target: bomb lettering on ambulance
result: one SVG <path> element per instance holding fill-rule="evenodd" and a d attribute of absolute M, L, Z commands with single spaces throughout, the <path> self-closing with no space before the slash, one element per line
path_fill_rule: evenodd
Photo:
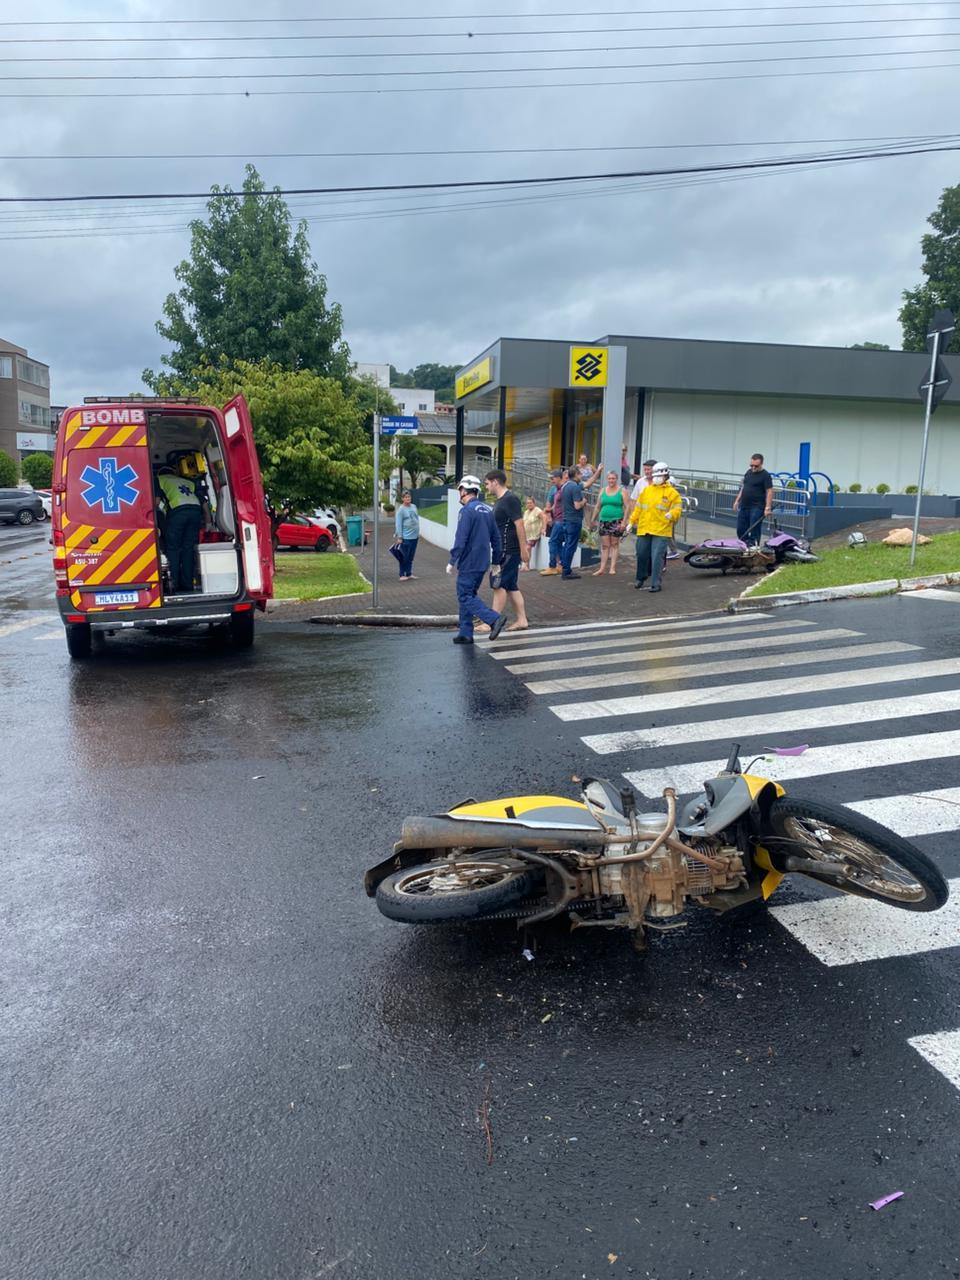
<path fill-rule="evenodd" d="M 132 482 L 138 479 L 137 473 L 129 463 L 118 469 L 116 457 L 101 457 L 98 467 L 86 466 L 80 476 L 80 481 L 88 486 L 81 495 L 85 503 L 92 508 L 99 504 L 104 515 L 115 515 L 120 513 L 123 505 L 133 505 L 141 492 Z"/>
<path fill-rule="evenodd" d="M 82 427 L 117 425 L 141 425 L 146 422 L 145 411 L 139 408 L 110 409 L 88 410 L 81 411 L 81 423 Z"/>

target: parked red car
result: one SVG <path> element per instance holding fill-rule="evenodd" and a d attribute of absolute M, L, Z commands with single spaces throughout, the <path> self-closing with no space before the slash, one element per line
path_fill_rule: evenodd
<path fill-rule="evenodd" d="M 334 539 L 328 530 L 318 521 L 302 515 L 292 515 L 286 517 L 277 525 L 273 539 L 274 550 L 284 547 L 309 549 L 319 552 L 326 552 L 334 546 Z"/>

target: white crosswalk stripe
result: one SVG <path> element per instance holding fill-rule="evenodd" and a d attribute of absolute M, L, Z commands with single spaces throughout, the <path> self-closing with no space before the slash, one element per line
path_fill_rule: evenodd
<path fill-rule="evenodd" d="M 526 686 L 533 694 L 557 694 L 582 691 L 589 688 L 614 687 L 637 684 L 653 684 L 703 678 L 707 676 L 754 672 L 773 669 L 791 669 L 853 659 L 870 658 L 918 651 L 920 646 L 902 642 L 890 641 L 834 647 L 798 653 L 794 652 L 748 656 L 697 663 L 694 669 L 688 664 L 659 666 L 660 658 L 649 665 L 625 670 L 607 671 L 594 675 L 580 675 L 564 679 L 526 682 Z"/>
<path fill-rule="evenodd" d="M 580 652 L 584 641 L 615 639 L 623 634 L 642 638 L 654 635 L 698 632 L 714 630 L 729 631 L 753 630 L 761 626 L 802 630 L 816 627 L 815 623 L 804 619 L 770 622 L 747 613 L 742 614 L 658 620 L 593 623 L 532 629 L 526 632 L 510 633 L 508 640 L 502 639 L 496 643 L 485 641 L 492 656 L 499 657 L 512 645 L 534 650 L 544 643 L 558 644 L 562 648 L 567 648 L 566 642 L 572 642 Z"/>
<path fill-rule="evenodd" d="M 608 754 L 635 748 L 664 747 L 700 741 L 746 738 L 771 732 L 774 727 L 780 737 L 798 730 L 867 724 L 886 720 L 960 711 L 960 687 L 950 690 L 891 699 L 880 699 L 826 707 L 808 708 L 702 722 L 585 736 L 582 741 L 599 754 Z"/>
<path fill-rule="evenodd" d="M 943 589 L 936 589 L 926 588 L 922 590 L 903 592 L 901 598 L 906 600 L 927 601 L 937 601 L 953 603 L 960 603 L 960 592 Z"/>
<path fill-rule="evenodd" d="M 678 632 L 685 636 L 709 638 L 711 634 L 717 633 L 720 625 L 716 619 L 705 619 L 685 623 L 679 622 L 653 626 L 646 625 L 618 630 L 615 634 L 603 633 L 598 637 L 591 635 L 573 642 L 578 654 L 621 648 L 650 641 L 656 644 L 674 644 Z M 571 638 L 552 637 L 540 645 L 529 644 L 530 637 L 519 637 L 528 642 L 519 648 L 512 648 L 515 638 L 512 634 L 509 641 L 488 644 L 488 653 L 498 660 L 528 659 L 570 652 Z M 789 620 L 774 622 L 758 621 L 743 613 L 722 621 L 722 632 L 738 642 L 742 635 L 755 630 L 770 631 L 799 631 L 797 623 Z"/>
<path fill-rule="evenodd" d="M 637 713 L 646 714 L 666 710 L 711 705 L 737 698 L 742 700 L 773 699 L 795 695 L 796 686 L 778 679 L 697 688 L 611 699 L 554 705 L 550 709 L 561 720 L 581 720 Z M 960 674 L 960 659 L 951 658 L 895 666 L 862 668 L 820 675 L 806 687 L 815 692 L 939 677 Z"/>
<path fill-rule="evenodd" d="M 616 665 L 626 661 L 650 660 L 659 656 L 674 658 L 698 656 L 703 654 L 730 653 L 734 647 L 730 638 L 716 639 L 701 643 L 678 643 L 676 638 L 652 637 L 643 647 L 627 649 L 620 652 L 589 655 L 589 667 Z M 568 671 L 582 664 L 578 651 L 565 648 L 563 657 L 555 657 L 542 661 L 529 661 L 508 665 L 506 669 L 515 675 L 556 670 Z M 737 637 L 737 641 L 749 646 L 749 653 L 772 648 L 807 642 L 807 635 L 797 636 L 793 631 L 766 635 L 766 630 L 772 630 L 779 624 L 773 623 L 759 636 Z M 843 628 L 834 628 L 819 633 L 818 641 L 860 637 L 861 633 Z"/>
<path fill-rule="evenodd" d="M 600 755 L 634 754 L 638 764 L 623 775 L 643 796 L 658 797 L 668 785 L 689 796 L 724 767 L 726 743 L 751 740 L 768 746 L 813 742 L 799 757 L 766 757 L 755 771 L 784 782 L 847 773 L 869 797 L 869 779 L 885 769 L 893 778 L 905 765 L 938 765 L 960 755 L 960 658 L 925 657 L 922 646 L 895 640 L 867 641 L 861 632 L 764 614 L 745 622 L 722 618 L 627 626 L 614 632 L 598 629 L 528 636 L 495 654 L 535 697 L 581 696 L 574 701 L 548 703 L 557 719 L 580 725 L 599 717 L 614 721 L 608 732 L 583 734 L 582 745 Z M 888 963 L 900 958 L 930 955 L 960 946 L 960 879 L 953 879 L 948 905 L 934 913 L 907 912 L 868 900 L 840 894 L 770 907 L 777 922 L 819 962 L 831 966 Z M 959 786 L 853 800 L 847 807 L 911 840 L 960 830 Z M 947 1028 L 912 1037 L 908 1043 L 960 1090 L 960 1029 Z M 877 686 L 903 682 L 910 691 L 899 697 L 863 697 Z M 896 735 L 897 721 L 921 716 L 929 731 Z M 803 694 L 824 691 L 834 694 L 829 706 L 797 706 Z M 928 591 L 905 597 L 960 601 L 960 593 Z M 713 744 L 705 759 L 689 763 L 690 744 Z M 766 714 L 738 714 L 742 703 L 771 703 Z M 871 726 L 874 737 L 861 742 L 862 726 Z M 696 719 L 697 708 L 708 708 L 709 719 Z M 666 713 L 676 724 L 652 723 Z M 692 711 L 689 721 L 669 713 Z M 583 697 L 588 690 L 600 691 L 595 699 Z M 948 687 L 930 689 L 935 679 Z M 789 696 L 795 704 L 777 707 Z M 713 686 L 703 681 L 727 677 Z"/>
<path fill-rule="evenodd" d="M 960 754 L 960 729 L 935 732 L 811 748 L 799 757 L 765 759 L 760 767 L 764 776 L 784 782 L 855 770 L 865 770 L 902 765 L 908 762 L 930 762 L 955 758 Z M 630 771 L 624 776 L 641 793 L 650 796 L 661 795 L 665 786 L 674 786 L 679 794 L 689 794 L 700 790 L 704 780 L 716 775 L 725 766 L 725 758 Z M 770 738 L 777 737 L 778 722 L 768 724 Z"/>

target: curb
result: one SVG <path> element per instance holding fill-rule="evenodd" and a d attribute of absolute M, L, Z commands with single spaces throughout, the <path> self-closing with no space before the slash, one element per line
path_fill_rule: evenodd
<path fill-rule="evenodd" d="M 300 605 L 311 603 L 324 603 L 329 600 L 346 599 L 351 599 L 358 595 L 365 595 L 369 592 L 352 592 L 312 599 L 278 598 L 271 598 L 267 603 L 267 612 L 277 612 L 287 606 Z"/>
<path fill-rule="evenodd" d="M 306 620 L 316 625 L 403 627 L 446 628 L 457 625 L 459 620 L 458 615 L 425 615 L 357 613 L 359 614 L 339 614 L 321 615 L 312 617 Z"/>
<path fill-rule="evenodd" d="M 738 597 L 731 598 L 728 607 L 730 613 L 768 607 L 782 607 L 795 604 L 814 603 L 847 598 L 860 598 L 919 590 L 929 587 L 955 585 L 960 583 L 960 572 L 912 578 L 879 580 L 871 582 L 755 597 L 746 596 L 749 588 Z"/>

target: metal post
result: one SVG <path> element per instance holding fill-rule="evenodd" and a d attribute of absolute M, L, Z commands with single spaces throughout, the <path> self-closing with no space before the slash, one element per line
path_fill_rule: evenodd
<path fill-rule="evenodd" d="M 642 466 L 644 447 L 645 388 L 639 387 L 636 393 L 636 422 L 633 473 L 637 475 L 642 475 Z"/>
<path fill-rule="evenodd" d="M 572 398 L 570 389 L 564 389 L 561 410 L 561 432 L 559 466 L 565 466 L 568 458 L 571 399 Z"/>
<path fill-rule="evenodd" d="M 912 568 L 915 563 L 927 452 L 930 421 L 933 409 L 933 402 L 936 380 L 936 369 L 940 351 L 941 333 L 938 329 L 933 335 L 931 354 L 931 361 L 925 406 L 924 423 L 920 465 L 909 563 Z"/>
<path fill-rule="evenodd" d="M 498 440 L 497 445 L 497 466 L 502 469 L 505 449 L 506 411 L 507 390 L 505 386 L 501 386 L 499 390 Z"/>
<path fill-rule="evenodd" d="M 455 460 L 454 472 L 457 480 L 461 478 L 464 472 L 464 447 L 465 425 L 465 407 L 461 405 L 456 408 Z"/>
<path fill-rule="evenodd" d="M 381 418 L 378 412 L 374 414 L 373 449 L 373 468 L 374 472 L 373 493 L 373 561 L 372 584 L 372 604 L 375 609 L 379 606 L 379 531 L 380 479 L 379 475 Z"/>
<path fill-rule="evenodd" d="M 607 380 L 603 395 L 601 451 L 600 465 L 604 474 L 609 470 L 615 470 L 619 475 L 621 451 L 624 430 L 627 352 L 625 347 L 613 345 L 608 347 L 607 364 Z"/>

